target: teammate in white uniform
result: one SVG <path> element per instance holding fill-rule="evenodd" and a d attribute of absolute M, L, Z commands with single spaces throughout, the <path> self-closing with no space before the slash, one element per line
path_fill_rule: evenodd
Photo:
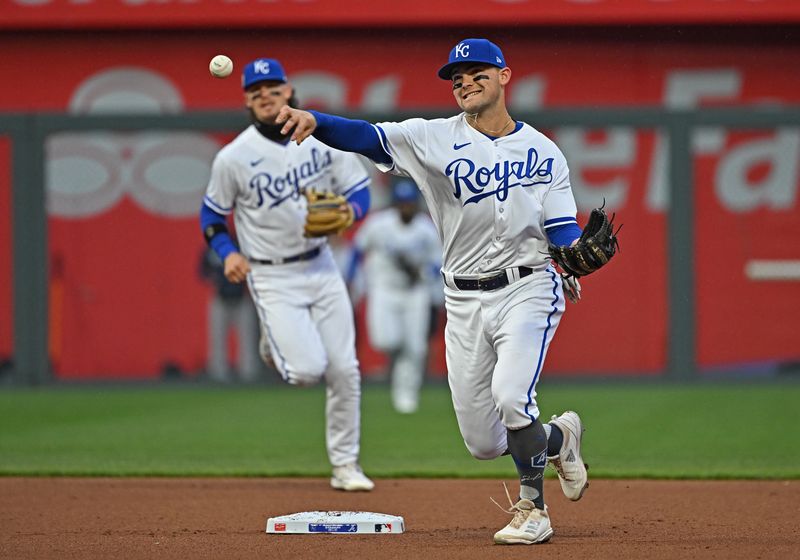
<path fill-rule="evenodd" d="M 375 485 L 363 473 L 358 462 L 360 446 L 360 374 L 355 351 L 355 335 L 351 301 L 325 238 L 305 238 L 306 199 L 300 189 L 329 190 L 347 197 L 357 219 L 363 218 L 369 206 L 368 173 L 355 155 L 334 150 L 315 140 L 299 145 L 289 142 L 274 122 L 280 108 L 294 104 L 293 91 L 278 60 L 258 59 L 245 66 L 243 77 L 246 104 L 254 123 L 216 154 L 201 212 L 201 222 L 205 238 L 223 260 L 227 279 L 233 282 L 247 281 L 260 318 L 262 335 L 261 358 L 275 366 L 285 382 L 297 385 L 315 384 L 324 378 L 327 386 L 326 423 L 327 452 L 333 468 L 332 487 L 345 490 L 371 490 Z M 236 247 L 226 229 L 226 216 L 233 213 L 240 247 Z"/>
<path fill-rule="evenodd" d="M 565 308 L 562 281 L 548 257 L 548 239 L 557 245 L 570 245 L 580 237 L 567 163 L 555 144 L 531 126 L 511 119 L 505 104 L 505 89 L 512 77 L 500 48 L 486 39 L 465 39 L 455 46 L 438 76 L 451 82 L 454 98 L 463 112 L 451 118 L 430 120 L 416 119 L 374 125 L 315 112 L 283 109 L 277 120 L 300 143 L 312 133 L 330 146 L 360 152 L 374 161 L 380 169 L 412 178 L 421 190 L 442 241 L 447 319 L 445 336 L 449 383 L 458 423 L 467 448 L 478 459 L 491 459 L 509 452 L 520 476 L 520 499 L 512 505 L 513 520 L 493 536 L 500 544 L 530 544 L 548 541 L 553 533 L 543 496 L 543 474 L 548 458 L 558 472 L 563 492 L 572 500 L 580 499 L 589 482 L 580 452 L 582 422 L 571 410 L 543 425 L 536 401 L 536 387 L 547 352 Z"/>
<path fill-rule="evenodd" d="M 367 324 L 371 345 L 389 356 L 392 404 L 399 413 L 414 413 L 418 408 L 421 386 L 425 375 L 429 329 L 431 314 L 431 275 L 438 275 L 441 251 L 435 227 L 428 216 L 419 211 L 419 191 L 412 181 L 403 178 L 392 187 L 392 207 L 369 215 L 355 235 L 353 257 L 348 277 L 352 278 L 357 263 L 361 257 L 365 258 L 367 293 Z"/>

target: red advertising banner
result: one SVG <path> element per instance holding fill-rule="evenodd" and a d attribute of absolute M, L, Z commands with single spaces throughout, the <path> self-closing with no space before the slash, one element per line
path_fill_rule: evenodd
<path fill-rule="evenodd" d="M 205 361 L 208 288 L 197 276 L 197 263 L 203 244 L 196 217 L 212 157 L 232 133 L 151 132 L 59 134 L 47 141 L 48 197 L 53 318 L 51 348 L 57 373 L 62 378 L 157 376 L 168 361 L 187 371 L 200 371 Z M 193 109 L 240 108 L 243 100 L 237 77 L 221 80 L 208 76 L 207 61 L 220 51 L 231 56 L 237 68 L 259 55 L 281 58 L 302 103 L 335 110 L 393 111 L 437 107 L 456 112 L 449 85 L 435 76 L 453 41 L 427 34 L 377 34 L 321 32 L 306 38 L 289 31 L 258 34 L 192 33 L 0 35 L 0 45 L 15 88 L 0 88 L 0 111 L 58 110 L 78 114 L 124 112 L 170 113 Z M 756 281 L 745 273 L 753 260 L 800 258 L 800 148 L 800 130 L 790 128 L 760 133 L 707 129 L 696 136 L 696 263 L 698 351 L 703 368 L 796 360 L 800 352 L 800 291 L 796 283 Z M 547 372 L 656 373 L 665 368 L 668 309 L 666 211 L 669 207 L 665 144 L 656 131 L 618 127 L 600 130 L 567 127 L 546 131 L 567 155 L 582 224 L 588 209 L 604 201 L 623 224 L 621 255 L 605 270 L 584 280 L 584 300 L 568 309 L 548 356 Z M 685 108 L 714 105 L 795 104 L 800 103 L 800 46 L 711 37 L 705 43 L 641 39 L 558 41 L 547 35 L 497 37 L 514 74 L 507 93 L 512 115 L 543 107 L 645 105 Z M 359 357 L 366 372 L 375 372 L 381 363 L 361 338 Z M 442 372 L 440 334 L 432 358 Z M 387 178 L 375 174 L 377 203 Z"/>
<path fill-rule="evenodd" d="M 0 28 L 12 29 L 161 28 L 208 28 L 307 27 L 318 26 L 352 27 L 445 26 L 664 24 L 730 24 L 787 23 L 800 21 L 800 5 L 793 0 L 471 0 L 467 2 L 452 0 L 414 0 L 373 2 L 362 0 L 3 0 Z"/>

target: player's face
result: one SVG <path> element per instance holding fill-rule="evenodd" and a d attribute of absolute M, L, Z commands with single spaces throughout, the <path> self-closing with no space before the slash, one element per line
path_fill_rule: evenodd
<path fill-rule="evenodd" d="M 262 81 L 252 85 L 245 90 L 245 100 L 247 108 L 251 110 L 257 120 L 268 124 L 273 123 L 281 108 L 288 103 L 292 93 L 292 88 L 287 84 L 276 81 Z"/>
<path fill-rule="evenodd" d="M 419 204 L 415 201 L 405 201 L 401 202 L 397 202 L 396 206 L 400 214 L 402 220 L 406 223 L 410 222 L 414 217 L 417 213 L 419 209 Z"/>
<path fill-rule="evenodd" d="M 481 64 L 464 64 L 456 67 L 451 75 L 454 96 L 460 108 L 467 113 L 479 113 L 497 104 L 503 95 L 504 86 L 509 82 L 511 70 L 507 68 L 500 69 L 491 65 Z"/>

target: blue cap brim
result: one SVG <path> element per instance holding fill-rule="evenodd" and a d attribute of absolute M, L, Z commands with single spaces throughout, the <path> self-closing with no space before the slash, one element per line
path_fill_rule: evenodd
<path fill-rule="evenodd" d="M 279 77 L 265 77 L 257 80 L 252 81 L 249 83 L 243 86 L 243 90 L 246 90 L 253 85 L 258 83 L 271 81 L 275 82 L 279 82 L 284 84 L 289 82 L 287 80 Z"/>
<path fill-rule="evenodd" d="M 450 80 L 454 68 L 459 65 L 466 64 L 485 64 L 496 67 L 501 69 L 505 67 L 496 63 L 496 62 L 489 60 L 476 60 L 466 60 L 448 63 L 441 68 L 438 72 L 439 77 L 444 80 Z"/>

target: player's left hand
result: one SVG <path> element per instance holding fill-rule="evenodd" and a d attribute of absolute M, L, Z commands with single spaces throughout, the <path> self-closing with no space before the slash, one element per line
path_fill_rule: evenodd
<path fill-rule="evenodd" d="M 609 220 L 602 207 L 592 209 L 588 222 L 579 239 L 573 242 L 569 247 L 550 244 L 547 249 L 551 257 L 568 275 L 576 277 L 584 276 L 596 271 L 608 263 L 616 253 L 619 247 L 617 236 L 621 226 L 614 232 L 613 219 Z"/>
<path fill-rule="evenodd" d="M 568 300 L 575 305 L 581 298 L 581 287 L 577 277 L 561 273 L 563 291 Z"/>
<path fill-rule="evenodd" d="M 275 122 L 284 125 L 280 134 L 287 135 L 291 132 L 290 141 L 295 141 L 298 145 L 311 135 L 316 128 L 317 124 L 315 117 L 310 112 L 292 108 L 287 105 L 281 108 Z"/>
<path fill-rule="evenodd" d="M 244 256 L 237 252 L 232 252 L 225 258 L 224 265 L 224 274 L 228 281 L 232 283 L 240 283 L 244 281 L 250 271 L 249 261 Z"/>

